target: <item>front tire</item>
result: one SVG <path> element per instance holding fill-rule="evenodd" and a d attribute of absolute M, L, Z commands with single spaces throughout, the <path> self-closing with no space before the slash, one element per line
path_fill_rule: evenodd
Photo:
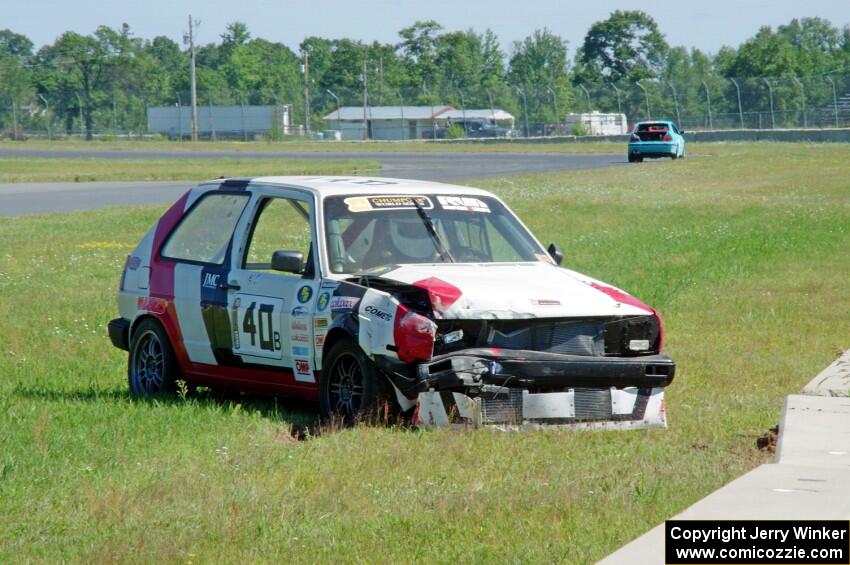
<path fill-rule="evenodd" d="M 172 394 L 176 391 L 176 382 L 180 375 L 179 365 L 167 335 L 159 322 L 149 318 L 143 320 L 133 329 L 128 362 L 128 383 L 131 394 L 136 397 L 149 397 Z"/>
<path fill-rule="evenodd" d="M 347 424 L 362 420 L 373 414 L 384 394 L 385 387 L 381 387 L 383 376 L 378 373 L 375 366 L 353 339 L 345 338 L 334 344 L 325 358 L 320 383 L 320 412 L 324 420 L 338 418 Z"/>

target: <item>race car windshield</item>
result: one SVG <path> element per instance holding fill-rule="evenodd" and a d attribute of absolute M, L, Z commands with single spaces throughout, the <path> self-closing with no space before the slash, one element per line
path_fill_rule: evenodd
<path fill-rule="evenodd" d="M 324 208 L 329 265 L 333 273 L 355 273 L 390 264 L 432 263 L 490 263 L 536 261 L 549 261 L 549 257 L 519 222 L 495 199 L 483 196 L 431 195 L 359 195 L 330 197 L 325 200 Z"/>

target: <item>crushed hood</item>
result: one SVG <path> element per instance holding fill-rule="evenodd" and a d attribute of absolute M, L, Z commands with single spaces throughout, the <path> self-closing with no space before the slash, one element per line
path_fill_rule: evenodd
<path fill-rule="evenodd" d="M 463 264 L 442 263 L 436 264 L 416 264 L 387 267 L 368 273 L 370 279 L 380 279 L 417 286 L 428 292 L 436 314 L 440 317 L 453 319 L 499 319 L 646 315 L 654 312 L 651 308 L 620 290 L 575 272 L 542 262 L 533 263 Z"/>

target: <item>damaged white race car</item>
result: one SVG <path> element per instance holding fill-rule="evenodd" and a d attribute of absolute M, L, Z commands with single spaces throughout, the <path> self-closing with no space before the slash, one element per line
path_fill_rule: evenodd
<path fill-rule="evenodd" d="M 657 312 L 621 290 L 558 266 L 563 256 L 554 244 L 547 251 L 501 200 L 486 191 L 444 184 L 379 178 L 322 177 L 269 177 L 209 181 L 189 191 L 162 216 L 126 261 L 119 292 L 120 317 L 108 323 L 112 344 L 129 352 L 128 381 L 134 395 L 148 395 L 173 390 L 178 378 L 192 385 L 233 388 L 319 400 L 323 417 L 339 414 L 354 419 L 388 400 L 419 424 L 530 428 L 559 426 L 622 429 L 666 426 L 663 390 L 674 379 L 675 363 L 662 352 L 662 325 Z"/>

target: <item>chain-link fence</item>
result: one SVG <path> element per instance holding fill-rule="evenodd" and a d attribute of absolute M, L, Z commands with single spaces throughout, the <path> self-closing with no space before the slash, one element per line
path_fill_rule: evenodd
<path fill-rule="evenodd" d="M 372 81 L 364 87 L 326 88 L 319 84 L 280 85 L 277 89 L 243 92 L 224 89 L 197 92 L 196 132 L 200 139 L 283 139 L 300 136 L 358 139 L 416 139 L 470 137 L 581 135 L 590 133 L 581 121 L 567 118 L 571 114 L 625 114 L 628 127 L 644 119 L 673 119 L 685 130 L 824 128 L 850 127 L 850 76 L 844 75 L 794 78 L 729 78 L 721 77 L 653 79 L 630 83 L 582 83 L 556 89 L 546 85 L 510 85 L 495 79 L 490 86 L 470 85 L 399 87 Z M 0 137 L 18 139 L 84 137 L 143 139 L 157 136 L 178 139 L 191 139 L 193 118 L 189 91 L 163 95 L 117 89 L 111 92 L 33 92 L 21 87 L 0 99 Z M 172 121 L 164 126 L 153 119 L 158 113 Z"/>

